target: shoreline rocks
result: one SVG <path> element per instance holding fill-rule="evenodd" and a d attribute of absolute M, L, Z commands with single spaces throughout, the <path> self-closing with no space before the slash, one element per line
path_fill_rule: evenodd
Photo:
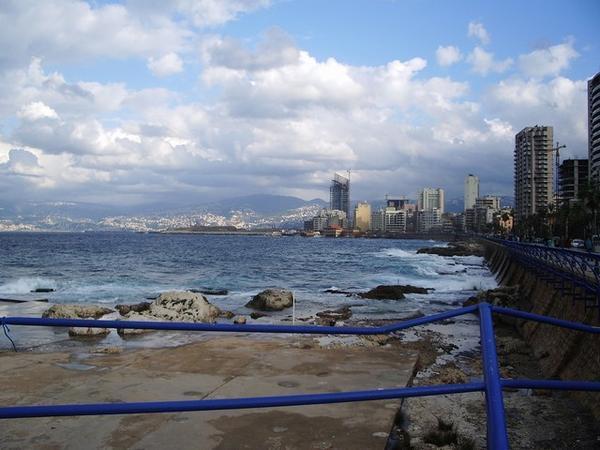
<path fill-rule="evenodd" d="M 470 241 L 459 241 L 455 242 L 451 242 L 447 247 L 427 247 L 417 250 L 417 254 L 431 254 L 441 256 L 446 256 L 450 257 L 455 256 L 484 256 L 485 252 L 483 246 L 478 243 Z"/>
<path fill-rule="evenodd" d="M 478 304 L 484 302 L 488 302 L 495 306 L 512 307 L 518 306 L 521 300 L 520 286 L 517 285 L 513 286 L 503 286 L 493 289 L 479 292 L 474 296 L 470 297 L 462 303 L 464 307 Z"/>
<path fill-rule="evenodd" d="M 325 326 L 335 326 L 336 322 L 345 320 L 349 319 L 353 315 L 351 310 L 349 306 L 344 306 L 334 310 L 327 310 L 320 312 L 316 313 L 315 324 Z"/>
<path fill-rule="evenodd" d="M 280 311 L 293 305 L 293 293 L 289 290 L 278 288 L 273 288 L 271 289 L 267 289 L 254 296 L 245 306 L 254 309 L 261 311 Z"/>
<path fill-rule="evenodd" d="M 101 306 L 95 305 L 60 304 L 57 304 L 52 306 L 42 313 L 42 318 L 72 319 L 89 318 L 98 319 L 107 314 L 114 313 L 113 309 Z"/>
<path fill-rule="evenodd" d="M 143 302 L 136 305 L 122 305 L 120 311 L 127 311 L 123 316 L 129 318 L 133 316 L 145 316 L 161 320 L 187 322 L 198 322 L 213 323 L 222 313 L 220 309 L 210 303 L 203 295 L 187 291 L 169 291 L 160 294 L 157 299 L 151 303 Z"/>
<path fill-rule="evenodd" d="M 397 300 L 405 298 L 405 294 L 410 294 L 414 293 L 419 294 L 426 294 L 435 289 L 418 287 L 410 285 L 380 285 L 368 291 L 357 295 L 362 298 L 373 299 L 392 299 Z"/>

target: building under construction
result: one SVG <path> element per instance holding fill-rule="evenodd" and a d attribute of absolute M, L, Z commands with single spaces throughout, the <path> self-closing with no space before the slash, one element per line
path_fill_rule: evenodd
<path fill-rule="evenodd" d="M 350 212 L 350 178 L 335 173 L 330 188 L 330 210 L 339 210 L 345 212 L 348 219 L 351 217 Z"/>

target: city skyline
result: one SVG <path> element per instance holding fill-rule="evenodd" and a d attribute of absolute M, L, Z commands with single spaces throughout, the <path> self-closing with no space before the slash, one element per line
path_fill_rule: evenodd
<path fill-rule="evenodd" d="M 600 15 L 598 2 L 505 2 L 499 5 L 468 1 L 453 6 L 440 2 L 285 2 L 264 0 L 171 2 L 53 0 L 45 3 L 7 1 L 0 5 L 0 203 L 0 207 L 27 201 L 68 201 L 120 205 L 156 204 L 175 205 L 261 193 L 324 198 L 332 172 L 352 169 L 353 199 L 381 199 L 386 192 L 402 192 L 412 196 L 434 179 L 450 199 L 463 197 L 464 174 L 473 173 L 481 178 L 481 191 L 512 196 L 514 136 L 519 130 L 539 123 L 554 127 L 554 137 L 567 145 L 562 158 L 587 156 L 587 80 L 600 70 L 600 34 L 593 18 Z"/>

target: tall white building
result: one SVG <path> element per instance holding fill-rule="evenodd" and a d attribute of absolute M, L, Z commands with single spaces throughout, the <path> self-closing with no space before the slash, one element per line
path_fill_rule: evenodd
<path fill-rule="evenodd" d="M 537 126 L 527 127 L 520 131 L 515 137 L 514 164 L 515 196 L 515 210 L 517 221 L 545 210 L 553 200 L 553 135 L 553 126 Z"/>
<path fill-rule="evenodd" d="M 444 212 L 444 206 L 445 202 L 444 195 L 444 190 L 440 188 L 425 188 L 418 193 L 418 210 L 423 210 L 430 211 L 436 208 L 442 215 Z"/>
<path fill-rule="evenodd" d="M 476 199 L 479 198 L 479 178 L 474 175 L 470 174 L 465 178 L 464 189 L 464 210 L 470 209 L 474 207 L 476 203 Z"/>

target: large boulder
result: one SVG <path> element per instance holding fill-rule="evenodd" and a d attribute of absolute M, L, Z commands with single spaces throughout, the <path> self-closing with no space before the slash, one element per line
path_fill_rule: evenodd
<path fill-rule="evenodd" d="M 143 302 L 131 305 L 117 305 L 117 309 L 126 320 L 130 320 L 193 322 L 214 323 L 224 312 L 209 302 L 203 295 L 187 291 L 169 291 L 161 294 L 152 302 Z M 145 332 L 144 330 L 124 329 L 118 330 L 119 334 L 139 334 Z"/>
<path fill-rule="evenodd" d="M 56 304 L 47 309 L 42 315 L 43 318 L 77 319 L 80 318 L 92 318 L 97 319 L 107 314 L 114 312 L 112 309 L 105 307 L 96 305 L 62 304 Z"/>
<path fill-rule="evenodd" d="M 221 313 L 220 309 L 210 303 L 203 295 L 186 291 L 171 291 L 160 294 L 158 298 L 150 304 L 150 308 L 139 314 L 150 316 L 161 320 L 191 322 L 201 322 L 210 323 L 214 322 Z"/>
<path fill-rule="evenodd" d="M 291 291 L 284 289 L 267 289 L 252 297 L 254 298 L 245 305 L 247 307 L 263 311 L 280 311 L 293 305 L 293 294 Z"/>
<path fill-rule="evenodd" d="M 358 295 L 363 298 L 374 299 L 404 299 L 406 294 L 416 293 L 419 294 L 425 294 L 434 289 L 418 287 L 410 285 L 380 285 L 367 292 L 361 293 Z"/>

